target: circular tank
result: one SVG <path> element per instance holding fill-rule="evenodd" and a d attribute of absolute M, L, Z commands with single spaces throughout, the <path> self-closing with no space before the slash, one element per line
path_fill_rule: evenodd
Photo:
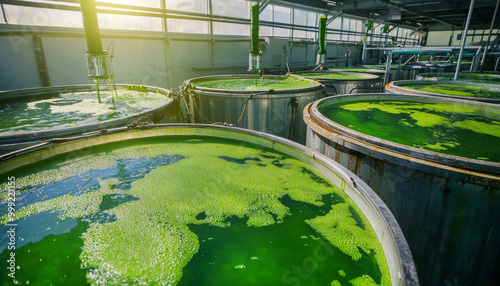
<path fill-rule="evenodd" d="M 496 238 L 500 237 L 500 192 L 500 135 L 499 131 L 500 109 L 498 105 L 427 96 L 378 94 L 358 94 L 326 98 L 308 105 L 304 111 L 304 119 L 308 126 L 307 146 L 335 160 L 352 171 L 368 184 L 383 199 L 395 216 L 408 240 L 422 285 L 442 285 L 443 281 L 457 281 L 461 285 L 495 285 L 499 278 L 498 263 L 500 247 Z"/>
<path fill-rule="evenodd" d="M 0 154 L 5 153 L 32 145 L 45 140 L 79 135 L 83 133 L 94 132 L 104 129 L 127 125 L 140 119 L 144 122 L 159 122 L 163 120 L 169 121 L 178 111 L 178 102 L 170 97 L 171 91 L 162 88 L 145 86 L 116 84 L 117 93 L 110 91 L 107 86 L 100 86 L 100 95 L 102 103 L 98 103 L 96 90 L 94 85 L 57 86 L 14 90 L 0 92 L 0 98 L 2 102 L 0 106 L 0 117 L 3 123 L 0 129 Z"/>
<path fill-rule="evenodd" d="M 426 95 L 444 97 L 494 103 L 500 103 L 500 86 L 487 84 L 469 82 L 455 81 L 445 81 L 445 80 L 437 82 L 431 81 L 414 80 L 412 81 L 400 81 L 390 82 L 386 87 L 386 92 L 397 94 L 405 94 Z"/>
<path fill-rule="evenodd" d="M 324 86 L 314 81 L 306 79 L 293 77 L 266 76 L 261 77 L 254 75 L 219 75 L 194 78 L 186 81 L 182 88 L 191 100 L 191 114 L 195 114 L 196 122 L 214 124 L 232 124 L 236 126 L 280 136 L 304 144 L 306 127 L 301 118 L 301 113 L 304 107 L 309 103 L 324 97 Z"/>
<path fill-rule="evenodd" d="M 415 77 L 418 71 L 420 70 L 419 67 L 408 66 L 402 67 L 400 69 L 399 65 L 393 64 L 390 69 L 389 73 L 389 77 L 386 82 L 389 82 L 397 80 L 413 80 Z M 383 65 L 363 65 L 363 67 L 370 69 L 376 69 L 385 71 L 386 67 L 385 64 L 381 64 Z"/>
<path fill-rule="evenodd" d="M 147 125 L 140 129 L 86 138 L 17 153 L 9 159 L 1 161 L 2 189 L 16 194 L 16 212 L 12 214 L 5 199 L 0 205 L 1 231 L 16 231 L 16 258 L 14 263 L 31 271 L 16 271 L 17 283 L 62 282 L 66 285 L 100 284 L 208 285 L 209 281 L 218 285 L 267 285 L 289 284 L 326 285 L 374 283 L 381 285 L 418 285 L 414 264 L 404 237 L 392 214 L 372 190 L 347 169 L 304 146 L 276 136 L 244 129 L 210 125 L 180 124 Z M 10 254 L 5 241 L 0 255 L 5 262 Z M 8 268 L 2 267 L 1 273 L 7 277 Z"/>
<path fill-rule="evenodd" d="M 379 92 L 383 91 L 383 80 L 377 75 L 366 73 L 352 72 L 336 71 L 332 71 L 307 72 L 294 74 L 309 79 L 315 80 L 323 84 L 325 87 L 327 96 L 328 95 L 359 93 L 364 93 Z"/>
<path fill-rule="evenodd" d="M 458 78 L 460 81 L 487 84 L 500 84 L 500 75 L 483 73 L 460 73 Z M 454 79 L 455 73 L 422 73 L 416 75 L 416 80 L 422 80 L 441 81 L 445 80 L 446 81 L 450 81 Z"/>

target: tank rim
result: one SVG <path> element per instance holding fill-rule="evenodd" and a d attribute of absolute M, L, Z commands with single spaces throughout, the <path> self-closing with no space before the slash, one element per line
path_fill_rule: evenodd
<path fill-rule="evenodd" d="M 219 75 L 203 76 L 190 79 L 185 81 L 184 85 L 191 87 L 193 92 L 205 92 L 206 95 L 215 94 L 229 94 L 232 96 L 242 96 L 247 97 L 248 95 L 257 94 L 284 95 L 288 95 L 292 93 L 301 93 L 315 91 L 323 89 L 325 87 L 320 83 L 314 80 L 303 78 L 299 78 L 301 79 L 315 84 L 309 87 L 301 88 L 288 89 L 272 90 L 268 89 L 256 90 L 235 90 L 216 88 L 202 87 L 194 85 L 195 81 L 210 80 L 231 79 L 240 78 L 244 78 L 257 79 L 261 77 L 257 75 L 247 74 L 235 74 L 233 75 Z M 279 79 L 286 78 L 286 76 L 264 75 L 263 78 L 268 79 Z"/>
<path fill-rule="evenodd" d="M 33 142 L 50 139 L 56 137 L 69 136 L 85 132 L 97 131 L 101 129 L 108 128 L 129 123 L 134 120 L 144 117 L 152 116 L 156 114 L 164 112 L 171 108 L 175 105 L 175 100 L 171 97 L 167 97 L 165 103 L 154 108 L 142 111 L 142 112 L 126 116 L 89 124 L 72 126 L 61 128 L 54 128 L 43 130 L 2 134 L 0 134 L 0 146 L 5 145 Z M 66 85 L 46 87 L 11 90 L 0 92 L 0 99 L 18 99 L 27 98 L 33 96 L 40 96 L 46 94 L 55 94 L 63 92 L 95 91 L 95 85 L 91 84 L 82 84 L 78 85 Z M 151 86 L 144 86 L 148 92 L 159 92 L 166 96 L 172 95 L 172 91 L 164 88 Z M 114 84 L 119 88 L 125 88 L 131 84 Z M 100 86 L 99 90 L 108 90 L 108 86 Z"/>
<path fill-rule="evenodd" d="M 329 101 L 341 101 L 345 102 L 376 99 L 377 100 L 392 100 L 415 101 L 438 101 L 463 106 L 481 106 L 494 109 L 499 107 L 492 104 L 455 99 L 451 99 L 424 95 L 405 95 L 377 94 L 373 93 L 371 94 L 353 94 L 328 97 L 319 100 L 306 107 L 304 111 L 305 120 L 309 127 L 314 129 L 323 128 L 312 122 L 307 122 L 306 114 L 316 120 L 324 126 L 339 134 L 344 135 L 357 141 L 365 143 L 376 148 L 381 148 L 401 155 L 423 160 L 432 163 L 436 163 L 451 167 L 458 168 L 464 171 L 475 171 L 484 174 L 489 174 L 500 175 L 500 163 L 469 158 L 465 157 L 450 155 L 442 153 L 418 148 L 397 143 L 391 141 L 368 135 L 346 127 L 335 122 L 324 116 L 318 109 L 321 105 Z"/>
<path fill-rule="evenodd" d="M 480 97 L 460 96 L 420 91 L 412 89 L 399 86 L 398 84 L 411 83 L 418 83 L 425 84 L 425 82 L 430 82 L 427 80 L 403 80 L 401 81 L 395 81 L 391 82 L 386 85 L 386 91 L 391 93 L 398 94 L 423 95 L 440 97 L 454 99 L 462 99 L 470 101 L 474 101 L 500 104 L 500 98 L 486 98 Z M 496 88 L 500 89 L 500 85 L 475 83 L 475 82 L 458 81 L 440 80 L 439 79 L 439 83 L 444 84 L 467 85 L 489 88 Z"/>
<path fill-rule="evenodd" d="M 371 82 L 377 82 L 381 81 L 381 77 L 379 75 L 361 72 L 339 71 L 326 70 L 324 71 L 318 71 L 304 72 L 300 74 L 293 74 L 293 75 L 307 79 L 312 79 L 316 81 L 327 83 L 348 83 Z M 323 73 L 327 74 L 328 73 L 349 74 L 358 76 L 361 75 L 366 76 L 366 78 L 356 79 L 334 79 L 330 78 L 312 77 L 307 77 L 308 72 L 309 73 Z"/>
<path fill-rule="evenodd" d="M 391 235 L 390 245 L 397 255 L 398 259 L 397 268 L 390 273 L 392 282 L 398 281 L 398 285 L 413 286 L 418 286 L 419 282 L 414 261 L 408 244 L 400 227 L 392 213 L 382 200 L 369 186 L 353 173 L 340 164 L 305 146 L 287 139 L 274 135 L 242 128 L 204 124 L 172 123 L 170 124 L 152 124 L 144 126 L 139 129 L 133 130 L 124 127 L 104 134 L 93 135 L 77 138 L 73 141 L 55 143 L 48 143 L 42 146 L 37 146 L 27 150 L 19 150 L 8 156 L 0 156 L 0 165 L 5 165 L 0 170 L 0 175 L 32 163 L 89 147 L 120 141 L 159 136 L 196 136 L 219 137 L 223 133 L 229 134 L 225 138 L 243 141 L 244 136 L 254 137 L 262 143 L 249 142 L 261 146 L 270 148 L 282 153 L 294 152 L 297 156 L 289 155 L 299 160 L 315 161 L 319 163 L 315 168 L 322 173 L 323 167 L 329 172 L 333 172 L 341 180 L 345 191 L 347 186 L 360 196 L 366 206 L 372 210 L 377 219 L 383 222 L 383 228 Z M 381 233 L 382 237 L 377 235 L 380 242 L 387 241 Z M 388 254 L 385 254 L 387 260 Z"/>

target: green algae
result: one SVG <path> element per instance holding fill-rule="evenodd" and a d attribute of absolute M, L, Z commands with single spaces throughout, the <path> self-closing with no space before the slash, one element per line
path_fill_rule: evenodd
<path fill-rule="evenodd" d="M 461 73 L 458 78 L 460 81 L 464 81 L 477 83 L 494 84 L 500 84 L 500 78 L 498 75 L 478 73 Z M 453 80 L 454 78 L 454 74 L 423 74 L 422 76 L 426 78 L 434 78 L 440 80 Z"/>
<path fill-rule="evenodd" d="M 349 255 L 355 261 L 359 260 L 362 256 L 362 252 L 370 254 L 371 250 L 375 250 L 375 255 L 377 262 L 384 265 L 382 269 L 386 268 L 387 264 L 384 258 L 382 246 L 376 240 L 370 239 L 376 235 L 371 228 L 366 229 L 359 227 L 357 222 L 350 210 L 351 205 L 347 203 L 339 203 L 332 206 L 331 210 L 324 216 L 319 216 L 313 219 L 306 221 L 309 225 L 320 233 L 324 237 L 343 252 Z M 390 284 L 389 272 L 384 272 L 382 278 L 383 284 Z M 358 216 L 361 218 L 363 225 L 370 225 L 364 216 Z M 340 276 L 345 276 L 345 271 L 339 272 Z"/>
<path fill-rule="evenodd" d="M 222 79 L 204 80 L 200 80 L 193 82 L 194 87 L 236 90 L 263 90 L 263 91 L 272 89 L 275 90 L 282 90 L 306 88 L 315 86 L 318 83 L 298 78 L 288 77 L 286 78 L 262 78 L 264 79 L 256 78 L 234 78 Z"/>
<path fill-rule="evenodd" d="M 359 73 L 354 73 L 334 72 L 320 72 L 316 73 L 298 73 L 294 75 L 301 76 L 306 78 L 315 79 L 327 79 L 346 80 L 377 79 L 377 77 L 372 75 L 366 75 Z"/>
<path fill-rule="evenodd" d="M 467 85 L 461 84 L 441 83 L 437 82 L 429 83 L 425 81 L 419 82 L 417 81 L 412 83 L 395 83 L 399 86 L 403 88 L 425 92 L 440 94 L 451 95 L 463 97 L 488 98 L 495 99 L 500 98 L 500 89 L 491 87 L 479 86 Z"/>
<path fill-rule="evenodd" d="M 334 67 L 330 69 L 334 71 L 343 71 L 354 72 L 367 73 L 372 74 L 370 73 L 377 74 L 383 74 L 384 72 L 378 69 L 363 68 L 349 67 Z"/>
<path fill-rule="evenodd" d="M 144 284 L 176 284 L 182 276 L 183 269 L 198 251 L 200 245 L 197 237 L 187 226 L 205 224 L 226 228 L 231 226 L 226 218 L 233 217 L 245 219 L 248 227 L 264 227 L 280 223 L 290 215 L 290 209 L 279 200 L 288 195 L 292 200 L 316 206 L 323 206 L 322 195 L 337 194 L 343 203 L 333 205 L 329 214 L 308 221 L 323 237 L 355 261 L 359 259 L 360 252 L 357 247 L 366 253 L 374 252 L 382 274 L 381 285 L 390 285 L 387 266 L 382 249 L 372 229 L 358 227 L 349 207 L 361 213 L 343 191 L 327 182 L 321 175 L 311 170 L 309 166 L 288 156 L 241 142 L 224 142 L 205 140 L 172 140 L 168 144 L 154 143 L 122 148 L 88 155 L 81 159 L 72 159 L 70 164 L 54 164 L 63 167 L 57 176 L 51 170 L 19 178 L 17 187 L 22 188 L 38 182 L 45 182 L 75 175 L 75 165 L 86 166 L 95 163 L 95 158 L 108 158 L 99 167 L 110 166 L 110 159 L 152 157 L 164 154 L 182 154 L 186 158 L 170 165 L 158 167 L 145 177 L 133 182 L 129 190 L 120 190 L 118 192 L 140 198 L 119 205 L 103 212 L 117 219 L 103 223 L 93 221 L 82 237 L 84 243 L 80 257 L 89 282 L 95 285 Z M 28 205 L 19 209 L 16 213 L 17 219 L 45 211 L 57 212 L 64 218 L 86 217 L 99 211 L 103 196 L 117 192 L 111 187 L 117 184 L 116 179 L 99 181 L 100 189 L 78 196 L 66 195 Z M 330 229 L 329 218 L 335 221 L 337 234 Z M 244 164 L 235 163 L 244 158 L 255 158 L 255 160 L 244 160 Z M 230 156 L 235 162 L 224 160 L 224 156 Z M 232 265 L 242 272 L 244 267 L 236 267 L 246 264 Z M 362 215 L 363 225 L 370 225 Z M 8 219 L 6 215 L 1 218 L 3 223 Z M 363 239 L 370 239 L 376 242 L 367 242 Z M 354 241 L 352 235 L 358 236 Z M 199 219 L 201 212 L 203 219 Z"/>
<path fill-rule="evenodd" d="M 164 94 L 153 92 L 142 92 L 126 90 L 118 90 L 116 93 L 112 91 L 100 92 L 102 103 L 97 102 L 96 92 L 82 92 L 64 93 L 50 97 L 38 98 L 28 102 L 22 101 L 18 99 L 4 101 L 0 106 L 0 120 L 2 124 L 0 127 L 0 134 L 6 134 L 22 132 L 29 132 L 70 127 L 88 124 L 91 124 L 132 115 L 161 106 L 167 102 L 168 98 Z"/>
<path fill-rule="evenodd" d="M 500 109 L 498 112 L 482 110 L 477 108 L 443 104 L 395 101 L 377 101 L 363 101 L 320 106 L 320 112 L 337 123 L 368 135 L 391 141 L 397 143 L 447 154 L 482 160 L 486 158 L 491 161 L 500 162 L 500 153 L 497 147 L 500 143 L 500 127 L 497 121 L 500 115 Z"/>
<path fill-rule="evenodd" d="M 347 276 L 346 275 L 346 274 L 343 270 L 339 270 L 339 275 L 343 277 Z"/>
<path fill-rule="evenodd" d="M 375 282 L 371 277 L 367 276 L 362 276 L 348 281 L 354 286 L 374 286 L 378 284 L 376 283 Z"/>

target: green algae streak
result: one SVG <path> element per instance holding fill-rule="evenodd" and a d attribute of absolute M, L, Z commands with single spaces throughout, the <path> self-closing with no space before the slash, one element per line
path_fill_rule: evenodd
<path fill-rule="evenodd" d="M 83 246 L 80 256 L 82 268 L 87 270 L 87 281 L 94 285 L 176 285 L 183 275 L 183 269 L 199 250 L 201 242 L 188 225 L 207 225 L 228 229 L 232 224 L 226 220 L 232 217 L 246 220 L 247 227 L 258 228 L 279 224 L 292 215 L 291 210 L 281 201 L 284 197 L 314 207 L 322 207 L 324 195 L 336 195 L 339 199 L 325 215 L 319 215 L 306 221 L 322 237 L 356 262 L 364 255 L 373 255 L 382 276 L 375 278 L 361 273 L 357 277 L 349 271 L 347 279 L 357 282 L 378 280 L 381 285 L 390 285 L 389 271 L 382 247 L 368 221 L 348 196 L 339 188 L 328 183 L 324 177 L 299 160 L 277 152 L 239 141 L 208 139 L 191 139 L 180 137 L 127 143 L 118 149 L 95 148 L 85 156 L 45 164 L 53 169 L 18 177 L 16 187 L 29 192 L 34 186 L 77 176 L 85 177 L 82 171 L 100 168 L 104 177 L 106 169 L 117 168 L 111 162 L 124 159 L 155 158 L 169 153 L 184 158 L 171 164 L 157 167 L 145 176 L 132 182 L 129 189 L 116 189 L 118 179 L 98 179 L 100 187 L 96 190 L 77 195 L 68 194 L 20 207 L 15 214 L 18 220 L 46 211 L 58 212 L 63 219 L 88 217 L 99 212 L 116 219 L 103 222 L 90 221 L 87 231 L 82 234 Z M 102 209 L 104 196 L 118 193 L 137 198 L 107 209 Z M 230 266 L 237 271 L 249 271 L 242 263 Z M 342 269 L 330 273 L 339 273 L 333 283 L 347 275 Z M 263 262 L 261 257 L 247 255 L 248 261 Z M 9 219 L 4 215 L 0 219 L 3 224 Z M 98 163 L 95 158 L 103 158 L 104 162 Z M 312 237 L 314 241 L 320 238 Z"/>
<path fill-rule="evenodd" d="M 500 77 L 497 75 L 492 74 L 474 73 L 461 73 L 459 76 L 459 80 L 462 81 L 472 82 L 476 83 L 495 84 L 500 84 Z M 426 74 L 428 75 L 423 75 L 424 77 L 429 78 L 435 78 L 439 80 L 453 80 L 454 78 L 454 74 Z"/>
<path fill-rule="evenodd" d="M 306 88 L 315 86 L 317 83 L 307 80 L 296 78 L 288 77 L 290 78 L 273 78 L 275 79 L 263 78 L 264 79 L 256 78 L 252 79 L 248 78 L 224 79 L 205 80 L 201 80 L 193 82 L 194 87 L 209 88 L 231 90 L 261 90 L 266 91 L 271 89 L 276 90 L 282 90 Z"/>
<path fill-rule="evenodd" d="M 353 73 L 333 72 L 321 72 L 317 73 L 299 73 L 294 75 L 301 76 L 306 78 L 315 79 L 330 79 L 345 80 L 376 79 L 377 77 L 369 74 L 365 75 L 360 73 Z"/>
<path fill-rule="evenodd" d="M 83 92 L 65 93 L 46 98 L 33 100 L 28 102 L 16 100 L 11 100 L 5 101 L 0 104 L 0 134 L 5 134 L 23 132 L 29 132 L 70 127 L 101 122 L 101 121 L 119 118 L 135 114 L 158 107 L 166 103 L 168 99 L 164 94 L 152 92 L 142 92 L 127 90 L 118 90 L 117 94 L 109 91 L 101 92 L 101 97 L 102 103 L 97 102 L 96 92 Z"/>
<path fill-rule="evenodd" d="M 401 144 L 452 155 L 496 162 L 500 162 L 500 125 L 497 120 L 500 116 L 500 108 L 497 113 L 470 107 L 465 107 L 443 104 L 396 101 L 360 101 L 340 104 L 334 104 L 324 105 L 319 108 L 320 112 L 337 123 L 362 133 Z"/>
<path fill-rule="evenodd" d="M 468 97 L 483 98 L 500 99 L 500 89 L 498 88 L 478 86 L 467 85 L 459 84 L 432 82 L 431 83 L 424 81 L 419 81 L 411 83 L 395 83 L 399 86 L 403 88 L 425 92 L 441 94 L 457 96 Z"/>

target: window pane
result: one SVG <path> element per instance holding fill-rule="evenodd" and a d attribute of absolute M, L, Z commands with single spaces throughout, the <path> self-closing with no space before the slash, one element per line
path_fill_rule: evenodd
<path fill-rule="evenodd" d="M 194 33 L 200 33 L 207 34 L 208 32 L 208 23 L 204 21 L 196 21 L 180 19 L 167 19 L 167 23 L 168 31 L 171 32 Z"/>
<path fill-rule="evenodd" d="M 17 6 L 7 5 L 3 5 L 7 18 L 7 22 L 11 24 L 30 25 L 50 26 L 73 27 L 83 27 L 82 17 L 80 12 L 40 8 Z"/>
<path fill-rule="evenodd" d="M 233 0 L 229 1 L 225 0 L 212 0 L 212 11 L 214 15 L 228 16 L 249 19 L 249 5 L 251 3 L 244 0 Z"/>
<path fill-rule="evenodd" d="M 259 19 L 263 21 L 273 21 L 273 9 L 274 5 L 268 5 L 260 14 Z"/>
<path fill-rule="evenodd" d="M 160 0 L 99 0 L 99 2 L 104 2 L 120 4 L 127 5 L 140 6 L 144 7 L 161 8 L 161 4 Z M 165 2 L 169 2 L 174 1 L 175 3 L 175 0 L 168 0 Z"/>
<path fill-rule="evenodd" d="M 298 38 L 306 38 L 306 32 L 304 31 L 295 29 L 293 33 L 293 37 Z"/>
<path fill-rule="evenodd" d="M 294 10 L 294 20 L 293 24 L 296 25 L 301 25 L 305 26 L 307 23 L 307 12 L 303 10 L 295 9 Z"/>
<path fill-rule="evenodd" d="M 273 28 L 271 27 L 264 26 L 260 26 L 259 29 L 259 35 L 263 37 L 269 37 L 273 36 L 272 31 L 273 33 Z"/>
<path fill-rule="evenodd" d="M 4 12 L 3 14 L 3 9 L 1 5 L 0 7 L 0 23 L 6 23 L 5 20 L 4 15 L 3 17 Z"/>
<path fill-rule="evenodd" d="M 289 8 L 282 7 L 278 6 L 274 6 L 274 22 L 285 23 L 290 23 L 290 19 L 291 9 Z"/>
<path fill-rule="evenodd" d="M 328 25 L 327 26 L 328 29 L 334 29 L 341 30 L 341 20 L 343 20 L 339 17 L 338 17 L 335 19 Z"/>
<path fill-rule="evenodd" d="M 338 40 L 336 41 L 340 40 L 340 34 L 336 33 L 329 33 L 331 34 L 327 34 L 327 39 L 330 40 Z"/>
<path fill-rule="evenodd" d="M 214 22 L 213 25 L 213 30 L 214 34 L 235 35 L 244 35 L 249 36 L 250 34 L 250 30 L 249 32 L 250 27 L 248 25 L 240 24 L 224 23 Z M 260 27 L 259 32 L 259 36 L 262 36 L 262 27 Z"/>
<path fill-rule="evenodd" d="M 314 12 L 308 12 L 307 15 L 307 26 L 314 27 L 318 27 L 319 25 L 317 14 L 318 16 L 318 14 Z"/>
<path fill-rule="evenodd" d="M 100 29 L 117 29 L 134 30 L 157 31 L 162 31 L 162 19 L 158 18 L 138 16 L 121 15 L 109 14 L 98 14 L 99 24 Z"/>
<path fill-rule="evenodd" d="M 289 29 L 279 28 L 274 28 L 274 36 L 279 37 L 290 37 L 290 31 Z"/>
<path fill-rule="evenodd" d="M 208 10 L 206 4 L 207 4 L 206 0 L 165 0 L 166 5 L 166 9 L 171 10 L 200 13 L 207 13 Z"/>

